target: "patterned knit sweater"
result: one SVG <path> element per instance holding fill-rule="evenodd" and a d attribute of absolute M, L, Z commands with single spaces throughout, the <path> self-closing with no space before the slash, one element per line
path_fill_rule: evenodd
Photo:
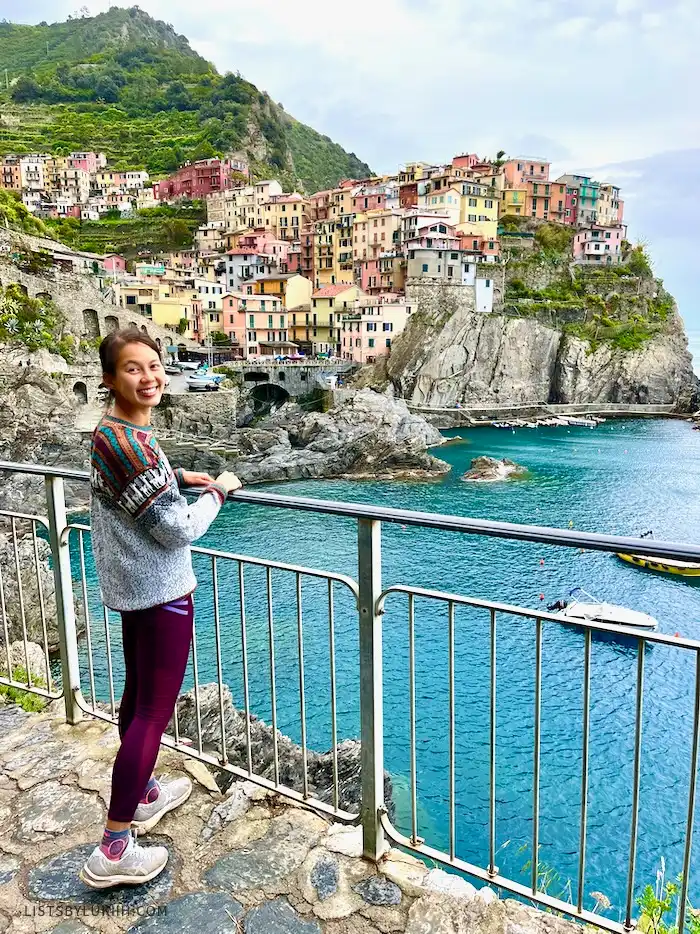
<path fill-rule="evenodd" d="M 91 511 L 92 545 L 103 601 L 109 608 L 119 611 L 131 611 L 149 608 L 189 594 L 196 586 L 189 544 L 205 533 L 226 499 L 226 491 L 216 483 L 205 487 L 200 498 L 191 505 L 179 491 L 183 471 L 174 471 L 159 446 L 150 427 L 142 427 L 107 414 L 99 423 L 93 435 L 91 455 Z"/>

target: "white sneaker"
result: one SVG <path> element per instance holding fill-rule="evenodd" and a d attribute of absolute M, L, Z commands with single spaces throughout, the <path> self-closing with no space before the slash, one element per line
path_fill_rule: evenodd
<path fill-rule="evenodd" d="M 181 777 L 168 782 L 159 782 L 160 790 L 158 798 L 150 804 L 139 803 L 131 824 L 137 835 L 142 835 L 152 829 L 165 814 L 173 810 L 186 801 L 192 792 L 192 782 L 186 777 Z"/>
<path fill-rule="evenodd" d="M 118 860 L 109 860 L 98 845 L 91 854 L 79 874 L 81 880 L 91 888 L 102 889 L 124 884 L 136 885 L 145 883 L 152 880 L 162 872 L 168 861 L 169 853 L 166 847 L 160 846 L 143 847 L 136 843 L 135 836 L 130 835 L 126 849 Z"/>

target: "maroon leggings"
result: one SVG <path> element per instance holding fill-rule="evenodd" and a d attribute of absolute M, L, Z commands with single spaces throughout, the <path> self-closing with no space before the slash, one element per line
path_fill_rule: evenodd
<path fill-rule="evenodd" d="M 144 610 L 122 613 L 123 644 L 126 670 L 125 686 L 119 712 L 119 729 L 121 744 L 113 767 L 111 796 L 108 819 L 119 822 L 131 822 L 156 763 L 161 738 L 172 715 L 183 680 L 191 644 L 193 625 L 193 605 L 191 595 L 178 601 Z"/>

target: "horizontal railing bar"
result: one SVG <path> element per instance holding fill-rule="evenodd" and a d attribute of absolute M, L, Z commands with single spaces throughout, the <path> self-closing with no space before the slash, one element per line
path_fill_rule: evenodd
<path fill-rule="evenodd" d="M 224 764 L 217 757 L 206 752 L 199 752 L 196 748 L 177 743 L 167 735 L 161 737 L 161 745 L 174 749 L 187 756 L 234 775 L 238 778 L 251 781 L 263 788 L 295 801 L 315 811 L 320 811 L 341 822 L 350 825 L 358 825 L 361 815 L 339 809 L 335 810 L 334 806 L 313 797 L 304 798 L 302 794 L 282 784 L 277 784 L 253 772 L 249 774 L 247 770 L 234 765 L 229 762 Z M 81 691 L 74 691 L 77 706 L 84 712 L 107 723 L 116 724 L 116 718 L 101 710 L 91 707 L 86 703 Z"/>
<path fill-rule="evenodd" d="M 63 696 L 63 690 L 55 692 L 44 689 L 33 684 L 30 685 L 25 682 L 18 682 L 0 675 L 0 684 L 30 693 L 38 695 L 50 700 L 60 700 Z"/>
<path fill-rule="evenodd" d="M 387 595 L 394 593 L 401 593 L 483 609 L 487 609 L 527 618 L 547 620 L 560 624 L 576 626 L 585 631 L 592 630 L 628 636 L 634 639 L 657 643 L 697 651 L 700 647 L 700 641 L 692 639 L 671 636 L 661 633 L 643 631 L 631 627 L 585 620 L 572 617 L 566 617 L 523 607 L 466 597 L 451 593 L 404 585 L 393 585 L 385 590 L 378 599 L 378 610 L 382 612 Z"/>
<path fill-rule="evenodd" d="M 44 526 L 48 531 L 49 525 L 47 519 L 41 516 L 6 510 L 0 511 L 0 516 L 3 517 L 19 519 L 36 522 Z"/>
<path fill-rule="evenodd" d="M 424 844 L 414 845 L 409 838 L 400 833 L 395 829 L 386 813 L 380 812 L 380 820 L 387 838 L 394 844 L 401 846 L 421 856 L 427 857 L 444 865 L 450 866 L 493 886 L 502 888 L 529 901 L 584 921 L 598 928 L 602 928 L 616 934 L 627 934 L 623 925 L 604 916 L 588 911 L 578 911 L 573 903 L 563 901 L 540 891 L 533 895 L 532 889 L 499 874 L 491 876 L 488 871 L 458 858 L 450 859 L 446 853 Z"/>
<path fill-rule="evenodd" d="M 660 540 L 635 538 L 547 527 L 521 525 L 512 523 L 458 516 L 427 513 L 359 503 L 338 502 L 270 493 L 255 492 L 247 488 L 229 494 L 229 498 L 237 502 L 335 515 L 349 518 L 376 520 L 407 525 L 524 541 L 540 544 L 601 551 L 605 552 L 640 553 L 651 557 L 666 558 L 700 563 L 700 545 Z M 29 464 L 0 461 L 0 470 L 18 473 L 55 476 L 88 481 L 88 472 Z M 188 492 L 196 493 L 202 491 L 192 488 Z"/>

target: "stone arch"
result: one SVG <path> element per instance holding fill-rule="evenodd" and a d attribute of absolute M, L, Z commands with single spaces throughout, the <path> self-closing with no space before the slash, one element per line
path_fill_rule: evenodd
<path fill-rule="evenodd" d="M 119 329 L 119 320 L 117 316 L 113 315 L 106 315 L 105 318 L 105 326 L 108 333 L 112 332 Z"/>
<path fill-rule="evenodd" d="M 129 327 L 132 328 L 138 329 L 138 323 L 134 321 L 130 321 L 129 323 Z"/>
<path fill-rule="evenodd" d="M 279 370 L 277 376 L 279 381 L 281 382 L 285 382 L 286 378 L 286 374 L 283 370 Z"/>
<path fill-rule="evenodd" d="M 94 339 L 100 337 L 100 331 L 98 314 L 96 310 L 91 308 L 87 308 L 82 311 L 83 317 L 84 332 L 88 339 Z"/>
<path fill-rule="evenodd" d="M 86 383 L 82 381 L 78 381 L 73 386 L 73 394 L 77 401 L 82 405 L 86 405 L 88 401 L 88 392 Z"/>
<path fill-rule="evenodd" d="M 160 338 L 156 336 L 155 341 L 160 351 L 161 349 L 162 351 L 162 343 Z"/>
<path fill-rule="evenodd" d="M 146 334 L 148 333 L 145 325 L 141 325 L 141 331 Z"/>
<path fill-rule="evenodd" d="M 288 392 L 283 388 L 273 383 L 266 382 L 266 383 L 256 385 L 251 394 L 256 414 L 273 411 L 279 408 L 289 400 L 290 396 Z"/>
<path fill-rule="evenodd" d="M 22 293 L 26 296 L 28 296 L 28 290 L 26 286 L 20 283 L 16 283 L 17 286 Z"/>
<path fill-rule="evenodd" d="M 52 301 L 53 299 L 52 294 L 47 291 L 38 291 L 35 296 L 37 300 L 46 301 Z"/>

